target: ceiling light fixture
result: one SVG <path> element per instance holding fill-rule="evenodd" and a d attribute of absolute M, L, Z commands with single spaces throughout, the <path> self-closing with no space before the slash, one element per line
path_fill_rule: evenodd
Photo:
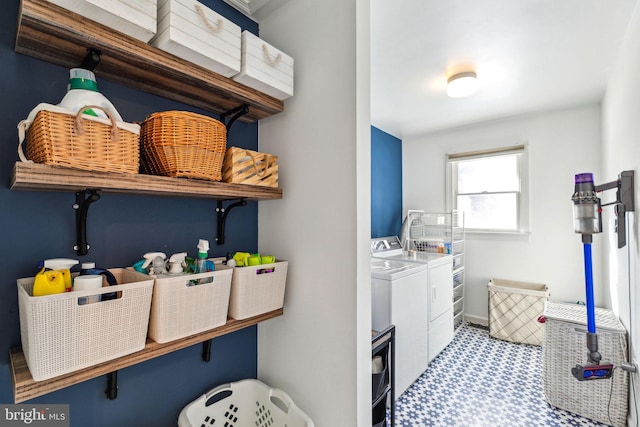
<path fill-rule="evenodd" d="M 474 93 L 478 88 L 477 74 L 474 72 L 462 72 L 464 73 L 459 73 L 452 76 L 447 80 L 447 93 L 449 97 L 456 98 L 466 97 Z"/>

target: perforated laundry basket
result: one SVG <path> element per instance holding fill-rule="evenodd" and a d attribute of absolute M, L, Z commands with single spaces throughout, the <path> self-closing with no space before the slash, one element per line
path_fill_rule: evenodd
<path fill-rule="evenodd" d="M 551 405 L 615 427 L 627 427 L 629 374 L 618 367 L 627 360 L 627 341 L 625 328 L 612 311 L 595 307 L 596 331 L 603 364 L 610 363 L 614 365 L 613 378 L 581 381 L 575 379 L 570 370 L 578 364 L 582 365 L 587 362 L 586 333 L 586 309 L 584 305 L 548 302 L 543 313 L 546 319 L 543 345 L 543 383 L 545 398 Z"/>
<path fill-rule="evenodd" d="M 282 390 L 271 388 L 258 380 L 248 379 L 219 386 L 210 391 L 188 405 L 181 411 L 178 421 L 179 427 L 223 426 L 228 427 L 314 427 L 313 421 L 297 407 L 290 397 Z"/>
<path fill-rule="evenodd" d="M 544 312 L 544 305 L 548 297 L 547 285 L 498 279 L 493 279 L 488 283 L 489 301 L 489 320 L 490 336 L 496 338 L 517 343 L 536 345 L 541 345 L 543 334 L 543 325 L 536 320 Z"/>

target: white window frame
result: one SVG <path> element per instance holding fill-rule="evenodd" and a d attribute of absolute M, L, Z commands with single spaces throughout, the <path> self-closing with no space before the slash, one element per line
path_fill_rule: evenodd
<path fill-rule="evenodd" d="M 530 231 L 529 224 L 529 206 L 530 208 L 528 152 L 526 143 L 520 145 L 488 149 L 469 152 L 447 154 L 446 159 L 446 202 L 447 210 L 457 210 L 457 169 L 455 165 L 457 161 L 470 160 L 483 157 L 493 157 L 513 154 L 517 154 L 518 163 L 517 165 L 520 184 L 520 188 L 517 198 L 517 230 L 511 230 L 479 229 L 471 229 L 466 227 L 465 230 L 470 236 L 476 235 L 485 236 L 524 236 L 528 235 Z"/>

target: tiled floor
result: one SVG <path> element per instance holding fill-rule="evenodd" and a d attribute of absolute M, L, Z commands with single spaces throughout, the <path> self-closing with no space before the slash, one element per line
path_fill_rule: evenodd
<path fill-rule="evenodd" d="M 584 427 L 605 425 L 550 406 L 544 398 L 541 376 L 542 366 L 542 348 L 534 346 L 515 344 L 491 338 L 487 329 L 464 325 L 457 334 L 454 340 L 429 366 L 428 370 L 402 395 L 396 401 L 396 427 L 542 427 L 579 426 Z"/>

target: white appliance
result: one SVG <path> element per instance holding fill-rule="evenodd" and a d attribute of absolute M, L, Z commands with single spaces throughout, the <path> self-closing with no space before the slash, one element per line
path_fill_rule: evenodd
<path fill-rule="evenodd" d="M 396 357 L 394 390 L 397 397 L 401 394 L 426 370 L 428 363 L 428 314 L 426 302 L 428 291 L 425 285 L 428 279 L 428 269 L 426 265 L 395 260 L 377 259 L 371 258 L 372 309 L 372 328 L 378 331 L 383 329 L 391 324 L 395 325 L 395 353 Z"/>
<path fill-rule="evenodd" d="M 374 238 L 371 242 L 371 253 L 372 259 L 377 259 L 393 260 L 427 266 L 427 279 L 424 285 L 427 289 L 426 308 L 428 315 L 428 362 L 432 361 L 454 338 L 453 313 L 453 256 L 446 254 L 440 254 L 424 252 L 414 252 L 410 255 L 403 251 L 402 244 L 396 235 L 382 238 Z"/>

